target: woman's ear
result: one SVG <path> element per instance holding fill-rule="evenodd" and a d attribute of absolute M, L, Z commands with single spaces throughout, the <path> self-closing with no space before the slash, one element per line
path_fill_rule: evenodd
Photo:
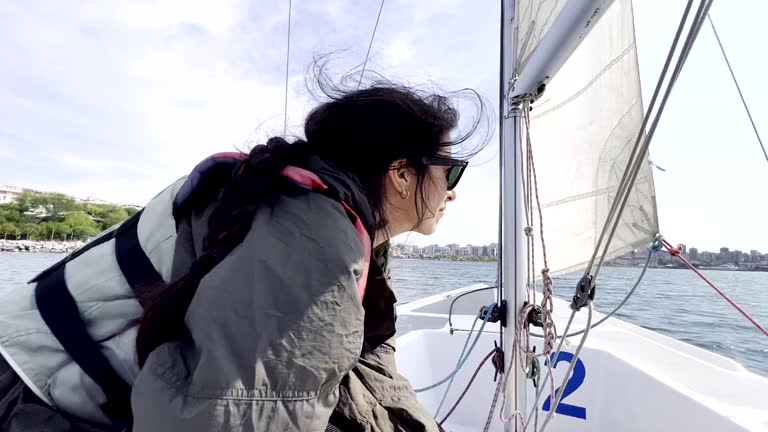
<path fill-rule="evenodd" d="M 404 159 L 396 161 L 390 165 L 390 168 L 387 176 L 390 183 L 393 188 L 394 192 L 402 197 L 406 197 L 410 192 L 410 182 L 413 181 L 413 175 L 412 170 L 408 167 L 407 163 Z"/>

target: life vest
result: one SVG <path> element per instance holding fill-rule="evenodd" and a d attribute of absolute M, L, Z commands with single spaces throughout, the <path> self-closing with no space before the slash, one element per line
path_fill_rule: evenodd
<path fill-rule="evenodd" d="M 65 277 L 65 266 L 87 253 L 109 242 L 114 243 L 114 257 L 120 272 L 134 292 L 138 288 L 169 282 L 169 270 L 159 269 L 142 246 L 138 228 L 148 210 L 149 205 L 118 226 L 114 227 L 36 276 L 30 283 L 36 283 L 34 294 L 37 309 L 53 335 L 72 359 L 102 390 L 107 400 L 101 407 L 102 412 L 121 430 L 131 423 L 130 385 L 112 366 L 99 345 L 88 332 L 86 323 L 67 283 L 71 277 Z M 220 189 L 231 177 L 233 168 L 246 156 L 240 153 L 219 153 L 208 158 L 196 166 L 177 189 L 172 202 L 172 215 L 178 229 L 178 222 L 186 217 L 202 203 L 211 203 Z M 337 200 L 347 213 L 363 245 L 365 254 L 363 271 L 358 283 L 358 291 L 361 301 L 364 296 L 371 252 L 371 239 L 361 220 L 353 210 L 314 173 L 294 166 L 288 166 L 282 172 L 283 176 L 304 190 L 325 195 Z M 163 244 L 172 248 L 174 241 L 165 240 Z"/>

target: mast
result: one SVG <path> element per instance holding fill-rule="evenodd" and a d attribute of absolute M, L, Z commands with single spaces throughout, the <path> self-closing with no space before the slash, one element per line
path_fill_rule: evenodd
<path fill-rule="evenodd" d="M 507 419 L 516 411 L 527 414 L 526 397 L 527 380 L 522 361 L 518 356 L 514 356 L 514 362 L 509 364 L 514 352 L 515 332 L 515 323 L 527 297 L 525 285 L 525 253 L 523 249 L 524 226 L 522 188 L 523 173 L 520 158 L 522 154 L 523 126 L 521 104 L 525 101 L 536 101 L 544 91 L 548 82 L 557 72 L 604 13 L 613 0 L 570 0 L 563 6 L 554 22 L 526 60 L 523 70 L 516 70 L 518 18 L 516 14 L 516 6 L 529 0 L 501 0 L 501 26 L 500 97 L 499 101 L 500 131 L 501 222 L 500 233 L 501 263 L 500 288 L 507 303 L 506 327 L 504 333 L 504 363 L 509 366 L 505 373 L 509 375 L 503 412 Z M 505 431 L 517 431 L 518 419 L 505 424 Z"/>
<path fill-rule="evenodd" d="M 502 220 L 500 234 L 500 244 L 502 249 L 501 276 L 500 283 L 507 303 L 507 325 L 504 334 L 505 365 L 510 365 L 505 373 L 509 374 L 506 401 L 503 411 L 507 419 L 515 410 L 526 412 L 526 377 L 519 358 L 515 357 L 515 363 L 509 364 L 514 347 L 516 317 L 522 308 L 527 295 L 523 284 L 524 276 L 523 230 L 522 207 L 522 171 L 519 159 L 522 140 L 522 119 L 519 105 L 514 109 L 508 99 L 508 91 L 514 80 L 514 67 L 516 59 L 514 29 L 515 0 L 502 0 L 501 21 L 500 111 L 501 204 Z M 517 426 L 513 423 L 509 423 L 505 425 L 505 431 L 515 431 Z"/>

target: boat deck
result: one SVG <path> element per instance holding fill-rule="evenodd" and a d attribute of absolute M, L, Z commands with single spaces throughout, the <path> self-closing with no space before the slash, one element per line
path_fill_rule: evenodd
<path fill-rule="evenodd" d="M 590 332 L 580 356 L 575 360 L 573 354 L 582 336 L 569 337 L 553 370 L 559 388 L 571 361 L 576 361 L 562 401 L 547 431 L 675 431 L 686 430 L 709 431 L 768 431 L 768 380 L 745 369 L 739 362 L 617 319 L 611 318 Z M 397 361 L 399 370 L 418 388 L 432 384 L 449 375 L 454 369 L 473 323 L 479 328 L 477 314 L 481 308 L 495 301 L 497 292 L 480 284 L 410 302 L 398 307 Z M 444 427 L 448 431 L 483 430 L 495 388 L 493 367 L 488 362 L 481 370 L 466 396 Z M 498 323 L 487 325 L 478 341 L 477 347 L 457 374 L 438 418 L 445 414 L 462 392 L 481 360 L 493 347 L 501 328 Z M 519 407 L 538 414 L 539 426 L 548 412 L 549 383 L 538 402 L 534 403 L 536 391 L 530 380 L 526 380 L 525 405 L 519 400 Z M 445 385 L 418 394 L 420 401 L 434 414 L 446 389 Z M 559 332 L 563 331 L 570 313 L 568 302 L 555 298 L 554 318 Z M 586 309 L 575 316 L 571 331 L 583 329 L 586 325 Z M 490 430 L 504 430 L 496 412 Z M 531 343 L 541 353 L 541 339 L 532 337 Z M 593 323 L 604 316 L 594 311 Z M 447 318 L 451 309 L 452 333 Z M 542 376 L 546 369 L 542 358 Z"/>

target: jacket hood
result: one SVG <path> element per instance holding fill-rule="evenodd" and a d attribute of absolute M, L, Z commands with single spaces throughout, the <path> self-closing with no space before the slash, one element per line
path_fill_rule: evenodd
<path fill-rule="evenodd" d="M 317 156 L 309 156 L 299 164 L 300 167 L 313 172 L 319 176 L 323 182 L 338 194 L 340 199 L 350 205 L 355 212 L 361 219 L 371 239 L 375 239 L 375 230 L 374 226 L 373 213 L 367 194 L 359 181 L 356 177 L 337 168 L 334 165 L 323 160 Z"/>

